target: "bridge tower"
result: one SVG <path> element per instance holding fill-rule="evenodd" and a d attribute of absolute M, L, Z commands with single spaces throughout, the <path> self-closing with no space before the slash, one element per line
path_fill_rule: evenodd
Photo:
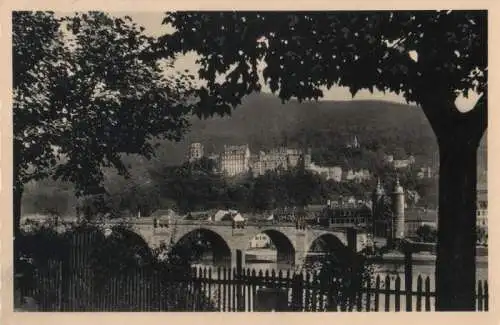
<path fill-rule="evenodd" d="M 393 223 L 393 229 L 392 227 L 393 234 L 392 238 L 397 239 L 403 239 L 405 236 L 405 196 L 403 187 L 399 184 L 399 178 L 397 178 L 392 194 L 392 201 Z"/>
<path fill-rule="evenodd" d="M 377 185 L 372 194 L 372 226 L 371 224 L 372 228 L 373 235 L 377 235 L 375 233 L 375 221 L 380 218 L 383 211 L 383 197 L 385 196 L 385 192 L 381 184 L 380 179 L 381 178 L 378 178 L 377 183 Z"/>

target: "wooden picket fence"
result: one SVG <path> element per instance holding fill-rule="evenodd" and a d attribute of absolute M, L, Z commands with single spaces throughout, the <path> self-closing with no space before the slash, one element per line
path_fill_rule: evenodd
<path fill-rule="evenodd" d="M 319 273 L 300 273 L 289 271 L 259 271 L 243 267 L 243 255 L 241 251 L 237 251 L 235 268 L 207 267 L 173 269 L 163 268 L 140 268 L 124 273 L 113 274 L 97 283 L 95 272 L 88 264 L 91 252 L 89 248 L 96 239 L 97 233 L 90 231 L 81 235 L 72 237 L 70 245 L 72 247 L 69 262 L 65 264 L 61 261 L 49 261 L 35 272 L 31 284 L 16 286 L 17 296 L 35 298 L 38 311 L 196 311 L 232 312 L 243 311 L 302 311 L 306 312 L 345 311 L 434 311 L 435 297 L 430 278 L 418 275 L 415 279 L 412 273 L 412 252 L 405 252 L 404 275 L 376 275 L 364 281 L 353 290 L 344 280 L 331 278 L 326 279 Z M 476 293 L 476 311 L 488 311 L 488 281 L 478 281 Z"/>
<path fill-rule="evenodd" d="M 412 287 L 403 283 L 405 279 L 398 276 L 377 276 L 363 283 L 361 290 L 339 296 L 341 281 L 337 279 L 328 280 L 327 285 L 322 281 L 319 273 L 304 273 L 265 271 L 265 272 L 249 269 L 201 267 L 192 269 L 190 273 L 141 270 L 109 278 L 106 283 L 96 286 L 87 278 L 89 274 L 80 270 L 69 275 L 63 274 L 63 267 L 55 261 L 46 272 L 37 274 L 36 287 L 21 293 L 22 296 L 33 297 L 38 301 L 38 310 L 43 311 L 215 311 L 223 312 L 252 311 L 301 311 L 306 312 L 347 311 L 433 311 L 435 294 L 431 289 L 431 281 L 429 277 L 418 276 Z M 488 281 L 477 281 L 476 311 L 488 311 Z M 266 295 L 272 297 L 266 302 Z"/>

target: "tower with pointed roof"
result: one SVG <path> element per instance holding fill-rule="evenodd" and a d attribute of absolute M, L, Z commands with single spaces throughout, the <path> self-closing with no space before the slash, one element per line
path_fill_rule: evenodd
<path fill-rule="evenodd" d="M 376 219 L 380 218 L 381 211 L 383 210 L 383 197 L 385 196 L 385 192 L 381 184 L 380 179 L 381 178 L 378 178 L 376 187 L 373 191 L 372 196 L 372 219 L 374 220 L 371 222 L 374 223 Z M 376 226 L 373 224 L 372 227 Z M 375 231 L 375 229 L 372 230 Z"/>
<path fill-rule="evenodd" d="M 375 208 L 380 201 L 384 195 L 385 193 L 380 181 L 380 178 L 378 178 L 377 181 L 377 185 L 372 194 L 372 208 Z M 373 213 L 375 214 L 375 210 Z"/>
<path fill-rule="evenodd" d="M 355 134 L 352 147 L 356 149 L 360 147 L 360 145 L 357 137 Z"/>
<path fill-rule="evenodd" d="M 394 239 L 403 239 L 405 236 L 405 197 L 404 190 L 399 181 L 399 177 L 397 177 L 396 182 L 394 188 L 392 192 L 392 199 L 393 225 L 392 230 Z"/>

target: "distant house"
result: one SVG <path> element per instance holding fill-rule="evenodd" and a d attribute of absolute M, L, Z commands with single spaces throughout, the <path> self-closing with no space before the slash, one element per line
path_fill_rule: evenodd
<path fill-rule="evenodd" d="M 368 180 L 370 180 L 372 177 L 371 173 L 366 169 L 361 169 L 357 171 L 351 170 L 350 168 L 345 175 L 345 180 L 349 181 L 360 182 Z"/>
<path fill-rule="evenodd" d="M 193 162 L 193 161 L 201 159 L 204 155 L 204 146 L 200 143 L 194 143 L 190 144 L 188 152 L 188 161 Z"/>
<path fill-rule="evenodd" d="M 394 160 L 394 156 L 392 155 L 384 155 L 383 161 L 388 164 L 392 164 Z"/>
<path fill-rule="evenodd" d="M 245 219 L 240 213 L 235 210 L 218 210 L 213 216 L 209 216 L 207 220 L 216 222 L 221 221 L 245 222 Z"/>
<path fill-rule="evenodd" d="M 391 166 L 396 169 L 402 169 L 407 168 L 415 164 L 415 160 L 414 156 L 410 156 L 406 159 L 395 160 L 393 155 L 385 155 L 383 159 L 384 163 Z"/>
<path fill-rule="evenodd" d="M 414 164 L 414 159 L 406 159 L 404 160 L 394 160 L 393 163 L 393 167 L 397 169 L 407 168 L 413 164 Z"/>
<path fill-rule="evenodd" d="M 264 233 L 259 233 L 261 234 L 257 234 L 254 238 L 251 239 L 250 244 L 250 248 L 254 248 L 252 249 L 259 248 L 266 248 L 271 246 L 271 240 L 269 236 Z"/>
<path fill-rule="evenodd" d="M 390 154 L 385 154 L 387 155 L 384 155 L 383 161 L 385 164 L 390 166 L 396 169 L 402 169 L 407 168 L 415 164 L 415 157 L 411 155 L 406 158 L 408 159 L 394 159 L 394 156 Z"/>
<path fill-rule="evenodd" d="M 429 179 L 432 178 L 432 174 L 433 175 L 431 167 L 422 167 L 417 174 L 417 178 L 421 179 L 425 179 L 425 178 Z"/>
<path fill-rule="evenodd" d="M 308 168 L 311 171 L 319 175 L 327 180 L 333 180 L 337 182 L 341 182 L 342 178 L 342 168 L 337 166 L 331 167 L 329 167 L 319 166 L 313 163 L 311 163 Z"/>

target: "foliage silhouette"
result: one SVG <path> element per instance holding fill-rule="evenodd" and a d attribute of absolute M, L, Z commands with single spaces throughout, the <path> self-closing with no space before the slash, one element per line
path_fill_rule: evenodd
<path fill-rule="evenodd" d="M 167 245 L 151 251 L 143 240 L 124 225 L 115 226 L 109 231 L 84 223 L 71 226 L 63 232 L 55 232 L 51 226 L 36 227 L 19 238 L 19 246 L 23 258 L 18 262 L 17 271 L 23 275 L 16 283 L 22 294 L 33 294 L 40 307 L 45 310 L 56 310 L 60 308 L 71 311 L 86 311 L 98 308 L 100 301 L 111 293 L 116 303 L 113 307 L 115 311 L 139 311 L 143 308 L 158 310 L 183 311 L 192 309 L 187 292 L 192 274 L 191 264 L 205 248 L 193 243 L 172 246 Z M 144 292 L 156 292 L 159 296 L 150 295 L 157 300 L 152 301 L 148 300 L 146 306 L 142 305 L 144 301 L 132 301 L 128 298 L 136 288 L 144 288 Z M 201 310 L 213 310 L 213 305 L 201 288 L 198 293 L 200 297 L 197 307 Z M 113 285 L 122 288 L 115 292 L 111 292 Z M 130 287 L 131 283 L 139 283 L 138 287 Z"/>
<path fill-rule="evenodd" d="M 77 13 L 72 16 L 57 18 L 52 12 L 38 12 L 16 11 L 13 15 L 13 36 L 14 102 L 13 106 L 14 126 L 14 233 L 19 233 L 20 207 L 24 186 L 29 181 L 51 177 L 73 183 L 77 195 L 102 193 L 103 167 L 114 167 L 121 175 L 128 175 L 127 169 L 122 159 L 122 154 L 137 154 L 150 158 L 154 153 L 154 137 L 178 141 L 188 126 L 186 115 L 191 110 L 185 94 L 191 80 L 185 75 L 175 75 L 169 78 L 164 77 L 160 60 L 146 58 L 144 54 L 151 50 L 152 39 L 144 34 L 144 29 L 139 27 L 128 18 L 116 18 L 100 12 Z M 167 60 L 167 67 L 172 65 L 172 60 Z"/>
<path fill-rule="evenodd" d="M 421 106 L 436 136 L 440 151 L 439 212 L 436 283 L 437 291 L 436 310 L 474 310 L 475 306 L 476 180 L 476 154 L 479 143 L 487 127 L 487 11 L 407 11 L 345 12 L 179 12 L 167 13 L 163 22 L 174 26 L 175 32 L 160 39 L 157 45 L 157 56 L 170 57 L 178 53 L 194 51 L 200 56 L 198 76 L 207 83 L 199 87 L 197 93 L 199 100 L 195 112 L 200 116 L 227 114 L 241 102 L 242 97 L 262 89 L 262 81 L 285 102 L 293 97 L 300 100 L 317 99 L 323 95 L 323 87 L 330 88 L 334 85 L 347 86 L 353 95 L 361 89 L 391 91 Z M 460 93 L 467 95 L 473 90 L 481 96 L 472 111 L 460 112 L 455 105 L 455 100 Z M 260 79 L 259 70 L 261 62 L 265 65 Z"/>

